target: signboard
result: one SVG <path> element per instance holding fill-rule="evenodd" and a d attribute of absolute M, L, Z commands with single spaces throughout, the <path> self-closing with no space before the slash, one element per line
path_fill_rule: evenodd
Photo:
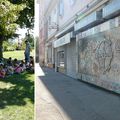
<path fill-rule="evenodd" d="M 69 33 L 64 36 L 55 41 L 54 42 L 54 48 L 56 48 L 64 45 L 70 43 L 70 33 Z"/>
<path fill-rule="evenodd" d="M 96 23 L 100 22 L 100 21 L 102 17 L 102 11 L 100 10 L 98 11 L 94 11 L 96 12 L 91 13 L 87 16 L 83 18 L 78 22 L 74 25 L 74 27 L 75 31 L 83 29 L 87 28 L 85 29 L 90 28 L 87 26 L 93 25 L 91 26 L 95 26 Z"/>
<path fill-rule="evenodd" d="M 103 18 L 109 18 L 115 15 L 116 14 L 120 13 L 120 0 L 111 0 L 110 3 L 103 8 Z"/>

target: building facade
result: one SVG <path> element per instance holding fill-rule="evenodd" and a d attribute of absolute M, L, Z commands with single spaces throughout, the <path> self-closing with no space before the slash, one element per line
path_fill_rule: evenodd
<path fill-rule="evenodd" d="M 47 20 L 45 14 L 45 13 L 47 10 L 48 6 L 51 1 L 52 0 L 38 0 L 39 6 L 39 62 L 41 66 L 44 66 L 46 58 L 45 53 L 45 42 L 47 38 L 48 34 L 47 25 Z"/>
<path fill-rule="evenodd" d="M 87 0 L 83 2 L 83 0 L 51 0 L 50 4 L 47 9 L 45 13 L 45 17 L 47 22 L 47 27 L 46 31 L 47 35 L 46 39 L 44 39 L 45 45 L 45 62 L 46 66 L 55 68 L 55 70 L 63 73 L 71 77 L 90 83 L 100 86 L 106 89 L 120 93 L 120 61 L 119 63 L 120 57 L 120 19 L 120 5 L 119 0 Z"/>

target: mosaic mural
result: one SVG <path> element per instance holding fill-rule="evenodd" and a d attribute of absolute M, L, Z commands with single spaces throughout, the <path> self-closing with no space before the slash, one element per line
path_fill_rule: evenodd
<path fill-rule="evenodd" d="M 99 71 L 104 74 L 107 72 L 105 71 L 109 71 L 111 67 L 111 61 L 113 56 L 112 47 L 112 43 L 110 39 L 103 38 L 105 39 L 99 44 L 98 43 L 98 48 L 96 50 L 96 57 L 99 67 Z"/>
<path fill-rule="evenodd" d="M 79 61 L 79 73 L 80 73 L 82 77 L 80 77 L 86 81 L 91 82 L 92 82 L 95 84 L 97 84 L 104 87 L 105 88 L 116 91 L 119 93 L 120 93 L 120 28 L 115 28 L 113 29 L 93 35 L 80 39 L 79 40 Z"/>

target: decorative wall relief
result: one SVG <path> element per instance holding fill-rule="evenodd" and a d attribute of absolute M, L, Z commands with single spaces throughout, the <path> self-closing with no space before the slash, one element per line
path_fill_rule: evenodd
<path fill-rule="evenodd" d="M 120 40 L 117 40 L 115 44 L 115 48 L 116 56 L 118 59 L 119 61 L 120 59 Z"/>
<path fill-rule="evenodd" d="M 120 53 L 120 40 L 117 40 L 116 44 L 115 42 L 115 48 L 116 52 Z"/>
<path fill-rule="evenodd" d="M 95 48 L 96 44 L 96 43 L 92 38 L 86 37 L 85 39 L 81 39 L 79 42 L 79 72 L 82 73 L 92 75 L 94 74 L 92 69 L 94 60 L 94 57 L 91 56 L 94 56 L 95 53 L 94 50 L 96 47 Z"/>
<path fill-rule="evenodd" d="M 104 38 L 104 42 L 103 40 L 98 46 L 96 50 L 96 58 L 98 62 L 99 65 L 99 69 L 100 73 L 104 74 L 108 71 L 109 71 L 111 67 L 111 63 L 113 56 L 112 47 L 112 43 L 110 39 L 108 39 Z"/>
<path fill-rule="evenodd" d="M 78 49 L 79 51 L 79 73 L 78 73 L 81 80 L 86 81 L 97 85 L 110 90 L 120 93 L 120 27 L 113 28 L 112 23 L 111 21 L 111 26 L 110 26 L 112 29 L 104 31 L 104 32 L 97 33 L 93 35 L 79 39 L 79 45 L 78 43 L 79 49 Z"/>
<path fill-rule="evenodd" d="M 114 72 L 114 73 L 119 75 L 120 73 L 120 66 L 117 64 L 113 64 L 111 67 L 112 72 Z"/>

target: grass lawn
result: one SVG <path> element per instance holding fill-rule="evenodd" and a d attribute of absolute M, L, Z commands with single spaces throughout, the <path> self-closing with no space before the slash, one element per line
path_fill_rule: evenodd
<path fill-rule="evenodd" d="M 34 120 L 34 74 L 29 73 L 25 72 L 20 74 L 15 74 L 11 76 L 7 76 L 6 78 L 2 79 L 0 77 L 0 120 Z M 6 55 L 7 59 L 9 56 L 13 58 L 17 58 L 19 60 L 21 57 L 22 59 L 22 52 L 24 51 L 19 52 L 19 54 L 18 55 L 18 50 L 16 53 L 16 50 L 13 54 L 13 52 L 8 52 L 4 53 L 4 58 Z"/>
<path fill-rule="evenodd" d="M 16 59 L 20 60 L 24 59 L 24 51 L 9 51 L 11 52 L 7 51 L 9 52 L 4 52 L 3 55 L 4 58 L 7 58 L 12 57 L 13 59 L 18 58 Z M 33 51 L 29 54 L 32 56 L 34 56 L 34 50 L 31 50 Z"/>

